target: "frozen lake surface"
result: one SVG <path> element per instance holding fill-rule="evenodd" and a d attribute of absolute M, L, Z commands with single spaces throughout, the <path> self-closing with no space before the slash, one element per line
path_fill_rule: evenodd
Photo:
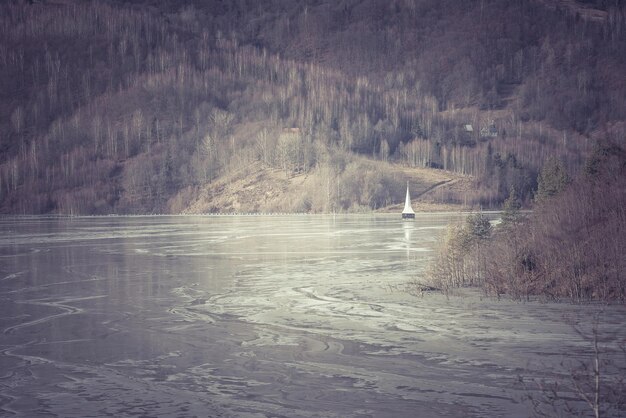
<path fill-rule="evenodd" d="M 576 332 L 573 323 L 589 334 L 593 316 L 601 311 L 600 339 L 608 378 L 625 375 L 624 356 L 614 351 L 626 339 L 625 307 L 494 301 L 470 290 L 449 298 L 439 294 L 412 295 L 410 282 L 421 279 L 444 226 L 460 215 L 418 214 L 415 222 L 399 220 L 397 215 L 356 216 L 208 217 L 0 218 L 0 415 L 32 417 L 154 416 L 347 417 L 531 416 L 533 411 L 525 396 L 542 397 L 535 384 L 543 380 L 564 382 L 564 394 L 576 408 L 585 408 L 567 388 L 574 367 L 591 359 L 592 343 Z M 615 408 L 608 415 L 619 416 Z"/>

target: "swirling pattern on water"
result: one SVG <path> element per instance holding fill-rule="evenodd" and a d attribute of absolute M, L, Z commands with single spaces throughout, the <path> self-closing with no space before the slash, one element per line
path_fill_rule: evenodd
<path fill-rule="evenodd" d="M 586 331 L 598 307 L 493 301 L 469 290 L 451 299 L 439 294 L 415 295 L 408 291 L 413 280 L 422 277 L 442 229 L 459 214 L 419 215 L 414 222 L 402 222 L 394 216 L 180 217 L 36 218 L 3 218 L 0 223 L 0 412 L 22 416 L 283 416 L 288 417 L 529 416 L 531 406 L 522 400 L 529 390 L 518 378 L 569 380 L 568 364 L 590 359 L 591 347 L 571 326 L 576 323 Z M 626 339 L 623 306 L 602 306 L 602 343 L 607 355 Z M 626 367 L 621 359 L 607 373 L 608 378 L 623 375 Z"/>

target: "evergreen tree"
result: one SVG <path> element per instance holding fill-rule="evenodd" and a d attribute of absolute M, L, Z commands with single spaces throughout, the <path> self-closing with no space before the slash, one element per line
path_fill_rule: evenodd
<path fill-rule="evenodd" d="M 521 215 L 519 211 L 521 207 L 521 203 L 517 191 L 513 185 L 510 189 L 509 196 L 505 201 L 503 207 L 502 221 L 504 225 L 514 224 L 520 221 Z"/>
<path fill-rule="evenodd" d="M 466 220 L 466 229 L 472 242 L 476 240 L 483 240 L 488 238 L 491 234 L 492 227 L 489 221 L 482 212 L 470 215 Z"/>
<path fill-rule="evenodd" d="M 549 198 L 558 194 L 565 189 L 571 180 L 561 162 L 557 159 L 553 158 L 546 162 L 538 177 L 538 188 L 535 197 L 535 202 L 542 202 Z"/>

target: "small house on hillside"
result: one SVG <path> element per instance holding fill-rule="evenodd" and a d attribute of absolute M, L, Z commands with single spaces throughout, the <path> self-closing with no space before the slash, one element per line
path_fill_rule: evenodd
<path fill-rule="evenodd" d="M 498 130 L 494 122 L 492 121 L 489 125 L 482 128 L 481 127 L 480 133 L 480 137 L 483 138 L 494 138 L 498 136 Z"/>
<path fill-rule="evenodd" d="M 471 146 L 475 145 L 476 138 L 474 128 L 472 124 L 463 124 L 457 132 L 456 141 L 457 139 L 458 143 L 464 146 Z"/>

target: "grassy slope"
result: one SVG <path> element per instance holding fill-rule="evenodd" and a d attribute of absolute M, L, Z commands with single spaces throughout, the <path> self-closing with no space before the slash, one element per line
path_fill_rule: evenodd
<path fill-rule="evenodd" d="M 314 170 L 309 173 L 289 176 L 283 171 L 257 163 L 244 170 L 218 179 L 211 184 L 182 190 L 168 202 L 168 211 L 175 213 L 197 214 L 208 213 L 254 213 L 277 212 L 326 212 L 324 205 L 324 194 L 328 191 L 329 184 L 322 171 Z M 359 163 L 368 165 L 391 175 L 398 179 L 409 181 L 415 211 L 423 211 L 460 210 L 464 208 L 460 198 L 471 186 L 471 178 L 440 170 L 421 168 L 412 168 L 359 157 Z M 404 201 L 404 193 L 397 194 L 389 204 L 376 210 L 379 212 L 400 212 Z M 450 199 L 451 195 L 457 197 L 457 202 Z M 362 206 L 350 210 L 365 210 Z M 336 185 L 331 183 L 331 192 Z M 334 177 L 331 182 L 337 182 Z M 315 189 L 321 192 L 315 194 Z"/>

